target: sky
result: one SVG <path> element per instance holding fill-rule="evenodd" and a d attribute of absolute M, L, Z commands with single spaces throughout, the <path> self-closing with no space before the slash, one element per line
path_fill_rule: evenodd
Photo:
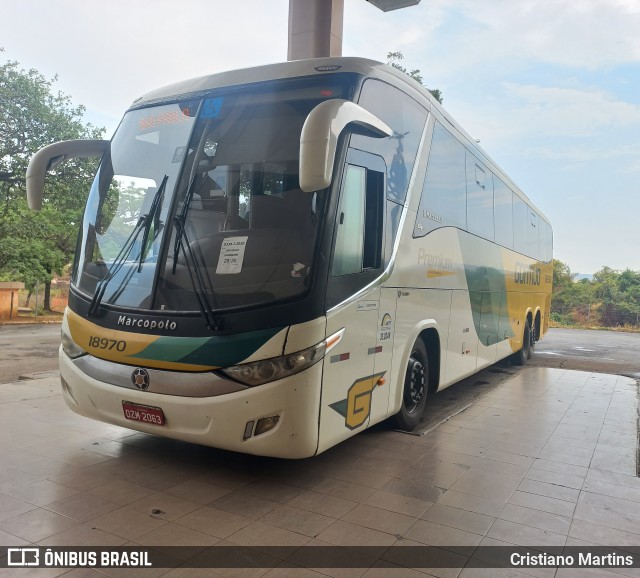
<path fill-rule="evenodd" d="M 427 87 L 441 89 L 446 110 L 454 117 L 548 217 L 554 229 L 554 257 L 564 262 L 576 273 L 589 274 L 603 268 L 640 270 L 640 0 L 422 0 L 420 5 L 385 14 L 364 0 L 345 0 L 343 55 L 386 61 L 388 52 L 402 51 L 407 69 L 419 69 Z M 164 85 L 196 76 L 287 60 L 288 0 L 40 0 L 1 0 L 0 61 L 15 60 L 25 69 L 36 69 L 48 78 L 57 75 L 56 89 L 70 95 L 74 104 L 86 106 L 86 121 L 106 128 L 110 137 L 126 108 L 140 95 Z"/>

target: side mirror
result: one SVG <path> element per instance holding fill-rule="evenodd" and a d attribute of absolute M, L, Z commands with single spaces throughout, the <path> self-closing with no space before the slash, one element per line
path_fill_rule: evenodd
<path fill-rule="evenodd" d="M 338 139 L 345 128 L 350 124 L 360 134 L 364 134 L 378 138 L 392 136 L 393 130 L 377 117 L 353 102 L 341 99 L 331 99 L 316 106 L 308 115 L 303 126 L 300 141 L 299 179 L 301 190 L 305 192 L 315 192 L 328 187 L 331 181 Z"/>
<path fill-rule="evenodd" d="M 44 147 L 35 153 L 29 163 L 26 174 L 26 184 L 28 204 L 31 210 L 41 210 L 44 185 L 46 172 L 71 158 L 78 157 L 102 157 L 110 142 L 106 140 L 70 140 L 54 143 Z"/>

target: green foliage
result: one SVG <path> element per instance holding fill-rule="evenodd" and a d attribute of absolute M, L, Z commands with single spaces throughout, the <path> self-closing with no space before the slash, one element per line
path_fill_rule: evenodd
<path fill-rule="evenodd" d="M 618 271 L 605 266 L 594 275 L 592 280 L 584 279 L 574 283 L 575 275 L 571 273 L 569 266 L 554 259 L 554 292 L 552 302 L 551 320 L 560 325 L 578 325 L 612 327 L 640 327 L 640 271 Z"/>
<path fill-rule="evenodd" d="M 404 58 L 403 52 L 396 51 L 387 53 L 387 64 L 406 74 L 418 82 L 419 84 L 423 85 L 423 78 L 419 69 L 414 69 L 409 71 L 400 63 Z M 438 89 L 427 89 L 441 105 L 443 103 L 442 92 Z"/>
<path fill-rule="evenodd" d="M 25 174 L 30 157 L 43 146 L 62 140 L 85 138 L 101 138 L 103 131 L 83 122 L 84 106 L 73 106 L 70 97 L 54 89 L 55 78 L 48 80 L 35 70 L 23 70 L 16 61 L 8 61 L 0 65 L 0 278 L 4 280 L 23 281 L 30 288 L 36 281 L 49 282 L 54 272 L 61 273 L 63 267 L 72 259 L 82 212 L 95 170 L 96 162 L 87 160 L 72 160 L 59 167 L 47 180 L 43 210 L 37 213 L 28 210 L 26 200 Z"/>
<path fill-rule="evenodd" d="M 553 259 L 553 286 L 555 291 L 572 285 L 575 275 L 571 273 L 570 269 L 567 265 L 556 259 Z"/>
<path fill-rule="evenodd" d="M 551 320 L 555 325 L 560 326 L 571 326 L 575 323 L 571 315 L 563 315 L 557 312 L 552 312 L 550 316 Z"/>

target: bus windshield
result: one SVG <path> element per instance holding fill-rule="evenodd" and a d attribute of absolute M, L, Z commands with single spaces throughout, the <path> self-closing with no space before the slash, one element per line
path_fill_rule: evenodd
<path fill-rule="evenodd" d="M 330 87 L 323 78 L 323 84 L 280 81 L 210 93 L 201 98 L 133 110 L 126 114 L 102 161 L 91 190 L 80 234 L 80 246 L 73 281 L 78 290 L 102 305 L 168 311 L 196 311 L 206 306 L 217 310 L 266 304 L 276 300 L 296 297 L 307 290 L 322 213 L 321 194 L 302 193 L 298 185 L 299 136 L 306 116 L 322 100 L 344 96 L 347 89 L 332 81 Z"/>

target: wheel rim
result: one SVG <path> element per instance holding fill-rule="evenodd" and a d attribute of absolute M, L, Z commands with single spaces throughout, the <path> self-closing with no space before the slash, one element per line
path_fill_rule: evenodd
<path fill-rule="evenodd" d="M 530 349 L 532 349 L 535 347 L 536 337 L 536 327 L 535 323 L 534 323 L 531 328 L 530 335 Z"/>
<path fill-rule="evenodd" d="M 405 407 L 408 413 L 413 413 L 419 405 L 425 394 L 426 384 L 424 366 L 422 362 L 419 358 L 412 354 L 408 365 L 404 395 L 404 399 Z"/>
<path fill-rule="evenodd" d="M 529 340 L 529 345 L 527 353 L 527 358 L 530 359 L 533 357 L 536 339 L 535 334 L 536 329 L 535 328 L 535 323 L 533 323 L 530 329 Z"/>
<path fill-rule="evenodd" d="M 522 352 L 525 358 L 529 357 L 531 346 L 531 331 L 527 323 L 525 330 L 524 338 L 523 343 Z"/>

